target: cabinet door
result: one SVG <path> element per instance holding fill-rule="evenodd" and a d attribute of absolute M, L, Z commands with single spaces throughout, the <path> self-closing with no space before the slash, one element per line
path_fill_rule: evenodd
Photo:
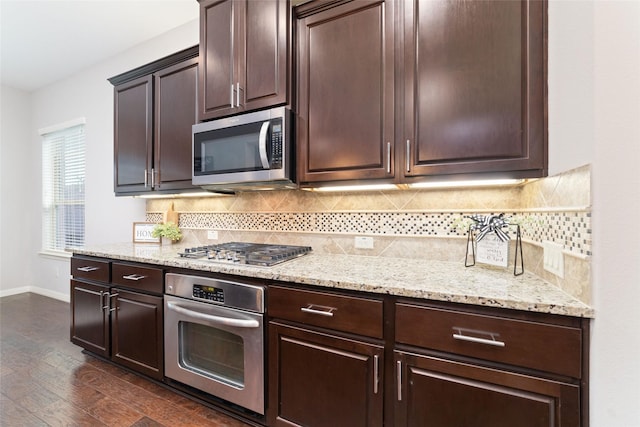
<path fill-rule="evenodd" d="M 206 120 L 234 113 L 235 94 L 233 92 L 236 83 L 234 57 L 234 29 L 234 18 L 237 14 L 238 2 L 231 0 L 201 0 L 200 5 L 200 55 L 201 61 L 199 99 L 199 120 Z"/>
<path fill-rule="evenodd" d="M 109 293 L 109 287 L 97 285 L 71 279 L 70 294 L 71 292 L 71 321 L 70 338 L 73 343 L 82 347 L 89 351 L 101 356 L 108 358 L 110 353 L 109 324 L 109 314 L 105 307 Z"/>
<path fill-rule="evenodd" d="M 286 103 L 288 90 L 288 42 L 289 36 L 287 0 L 202 0 L 200 4 L 200 55 L 202 59 L 200 106 L 200 120 L 205 120 Z"/>
<path fill-rule="evenodd" d="M 272 322 L 269 326 L 270 372 L 268 421 L 271 426 L 339 427 L 382 426 L 383 390 L 383 347 Z"/>
<path fill-rule="evenodd" d="M 163 375 L 163 302 L 162 297 L 146 295 L 115 288 L 111 290 L 113 297 L 111 302 L 112 318 L 112 360 L 118 363 L 156 379 L 162 379 Z"/>
<path fill-rule="evenodd" d="M 152 167 L 153 123 L 153 91 L 152 76 L 150 75 L 114 87 L 115 105 L 114 118 L 115 122 L 114 131 L 114 165 L 115 193 L 151 191 L 149 175 Z"/>
<path fill-rule="evenodd" d="M 197 99 L 198 59 L 194 58 L 168 68 L 156 73 L 155 92 L 155 114 L 156 122 L 154 158 L 154 170 L 156 174 L 154 181 L 154 189 L 159 190 L 190 189 L 195 187 L 191 185 L 192 173 L 192 125 L 197 123 Z"/>
<path fill-rule="evenodd" d="M 288 5 L 288 0 L 272 0 L 260 1 L 244 0 L 244 25 L 245 31 L 239 34 L 239 40 L 237 46 L 245 51 L 238 52 L 237 57 L 242 59 L 238 65 L 240 86 L 240 107 L 247 111 L 283 104 L 287 102 L 289 67 L 287 48 L 289 36 Z"/>
<path fill-rule="evenodd" d="M 547 172 L 547 152 L 545 83 L 546 79 L 546 1 L 438 1 L 412 0 L 402 3 L 405 8 L 404 59 L 404 135 L 402 170 L 405 177 L 450 174 L 514 172 L 513 176 L 544 176 Z"/>
<path fill-rule="evenodd" d="M 568 426 L 575 427 L 580 426 L 580 390 L 578 386 L 525 375 L 432 357 L 416 355 L 397 351 L 395 359 L 397 369 L 396 426 L 434 427 L 453 426 L 494 427 L 501 426 L 536 427 Z"/>
<path fill-rule="evenodd" d="M 298 174 L 300 182 L 313 182 L 368 179 L 391 179 L 394 174 L 392 154 L 394 149 L 394 40 L 393 9 L 395 1 L 355 1 L 299 18 L 297 22 L 298 120 L 297 124 Z"/>

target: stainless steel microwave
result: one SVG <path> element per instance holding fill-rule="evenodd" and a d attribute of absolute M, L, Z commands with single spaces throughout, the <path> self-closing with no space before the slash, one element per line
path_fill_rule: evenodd
<path fill-rule="evenodd" d="M 293 163 L 293 154 L 291 132 L 291 111 L 284 106 L 272 109 L 248 113 L 197 124 L 192 127 L 193 160 L 192 165 L 192 183 L 205 189 L 216 192 L 229 192 L 287 188 L 296 188 Z"/>

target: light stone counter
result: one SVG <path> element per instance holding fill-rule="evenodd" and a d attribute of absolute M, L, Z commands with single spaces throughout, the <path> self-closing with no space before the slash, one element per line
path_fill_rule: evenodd
<path fill-rule="evenodd" d="M 595 317 L 592 308 L 535 275 L 526 272 L 516 278 L 511 270 L 478 265 L 468 268 L 460 263 L 365 256 L 312 254 L 272 267 L 263 267 L 227 264 L 181 258 L 176 254 L 184 248 L 178 245 L 166 246 L 124 243 L 86 248 L 72 251 L 78 254 L 212 272 L 311 285 L 321 287 L 352 290 L 425 299 L 582 317 Z"/>

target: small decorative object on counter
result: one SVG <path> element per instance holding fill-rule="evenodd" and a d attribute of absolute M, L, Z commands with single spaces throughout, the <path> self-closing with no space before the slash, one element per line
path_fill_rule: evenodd
<path fill-rule="evenodd" d="M 149 222 L 133 222 L 133 243 L 160 243 L 160 239 L 159 236 L 154 236 L 153 231 L 156 225 L 155 223 Z"/>
<path fill-rule="evenodd" d="M 508 253 L 510 237 L 508 233 L 509 226 L 516 226 L 516 244 L 514 260 L 514 275 L 518 276 L 524 273 L 524 268 L 522 250 L 521 230 L 519 224 L 510 224 L 508 219 L 503 213 L 498 215 L 473 215 L 469 217 L 473 222 L 468 229 L 465 262 L 466 267 L 475 265 L 476 261 L 488 264 L 506 267 L 508 264 Z M 520 264 L 518 270 L 518 260 L 519 258 Z M 471 261 L 469 260 L 470 254 L 471 249 Z"/>
<path fill-rule="evenodd" d="M 166 239 L 174 243 L 178 241 L 182 238 L 182 234 L 180 230 L 176 224 L 171 222 L 156 224 L 152 232 L 152 236 L 158 238 Z"/>

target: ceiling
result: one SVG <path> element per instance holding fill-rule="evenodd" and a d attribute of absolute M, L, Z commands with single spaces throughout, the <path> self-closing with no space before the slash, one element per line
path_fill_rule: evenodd
<path fill-rule="evenodd" d="M 27 91 L 33 91 L 66 77 L 179 26 L 198 17 L 199 10 L 197 0 L 0 0 L 0 83 Z"/>

